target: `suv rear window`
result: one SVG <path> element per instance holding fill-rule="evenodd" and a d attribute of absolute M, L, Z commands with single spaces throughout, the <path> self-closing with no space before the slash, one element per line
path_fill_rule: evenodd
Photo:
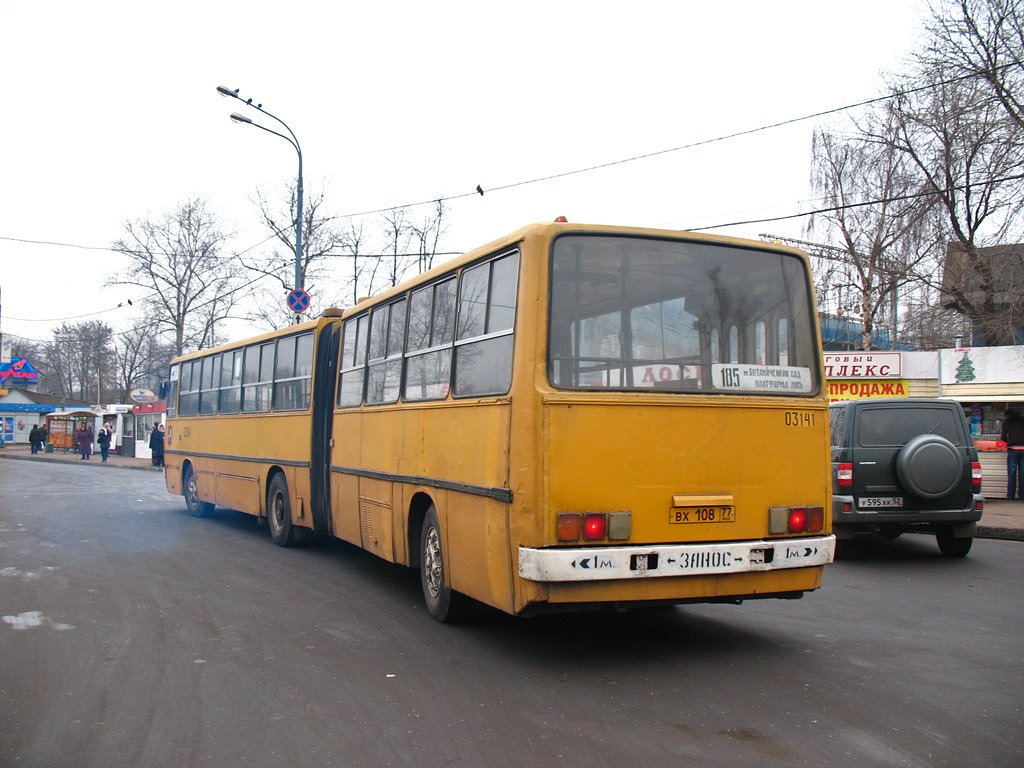
<path fill-rule="evenodd" d="M 860 414 L 858 441 L 861 447 L 901 446 L 914 437 L 921 434 L 935 434 L 945 438 L 955 445 L 961 445 L 961 439 L 953 411 L 947 408 L 904 408 L 894 407 L 865 409 Z"/>

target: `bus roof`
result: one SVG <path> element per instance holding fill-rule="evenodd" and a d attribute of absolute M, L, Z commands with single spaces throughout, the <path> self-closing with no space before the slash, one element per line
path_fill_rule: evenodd
<path fill-rule="evenodd" d="M 550 238 L 562 233 L 601 233 L 671 238 L 699 242 L 717 243 L 742 247 L 788 252 L 807 262 L 807 256 L 803 251 L 786 245 L 708 233 L 626 226 L 585 224 L 568 222 L 540 222 L 530 224 L 433 267 L 381 292 L 363 299 L 342 311 L 337 308 L 327 308 L 321 317 L 273 331 L 233 341 L 214 347 L 184 354 L 172 360 L 173 364 L 201 356 L 316 328 L 322 322 L 361 313 L 370 307 L 406 292 L 418 284 L 425 283 L 485 256 L 500 251 L 528 238 Z"/>

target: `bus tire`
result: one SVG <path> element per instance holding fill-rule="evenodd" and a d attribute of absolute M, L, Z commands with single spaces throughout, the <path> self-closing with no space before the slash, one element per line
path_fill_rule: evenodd
<path fill-rule="evenodd" d="M 295 532 L 292 524 L 290 499 L 286 480 L 282 474 L 275 474 L 269 486 L 267 497 L 267 511 L 268 525 L 273 542 L 277 545 L 282 547 L 291 546 L 295 541 Z"/>
<path fill-rule="evenodd" d="M 427 511 L 421 528 L 419 561 L 422 588 L 427 609 L 431 616 L 439 622 L 450 622 L 457 618 L 461 607 L 461 596 L 450 588 L 445 572 L 445 556 L 443 550 L 443 537 L 436 509 L 432 504 Z"/>
<path fill-rule="evenodd" d="M 213 511 L 214 507 L 212 503 L 201 501 L 198 496 L 198 492 L 196 478 L 194 470 L 191 464 L 186 464 L 183 474 L 183 493 L 187 509 L 193 517 L 206 517 Z"/>

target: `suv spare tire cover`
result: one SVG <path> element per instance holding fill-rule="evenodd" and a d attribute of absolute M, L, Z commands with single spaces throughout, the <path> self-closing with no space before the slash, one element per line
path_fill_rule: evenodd
<path fill-rule="evenodd" d="M 933 434 L 922 434 L 911 439 L 904 445 L 897 458 L 897 473 L 900 481 L 904 488 L 923 498 L 936 499 L 945 496 L 954 490 L 962 479 L 964 468 L 963 460 L 956 447 L 946 438 Z"/>

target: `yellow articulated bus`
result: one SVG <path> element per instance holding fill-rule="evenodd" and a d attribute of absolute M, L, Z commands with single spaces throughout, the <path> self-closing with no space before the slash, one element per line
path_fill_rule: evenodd
<path fill-rule="evenodd" d="M 830 449 L 817 319 L 807 258 L 795 249 L 726 237 L 647 229 L 551 223 L 526 227 L 345 310 L 329 310 L 318 320 L 176 359 L 171 363 L 165 481 L 197 517 L 220 505 L 266 518 L 274 542 L 285 546 L 306 530 L 337 537 L 395 563 L 419 568 L 427 609 L 440 621 L 453 617 L 465 596 L 516 615 L 554 610 L 797 597 L 820 586 L 823 566 L 832 561 Z"/>

